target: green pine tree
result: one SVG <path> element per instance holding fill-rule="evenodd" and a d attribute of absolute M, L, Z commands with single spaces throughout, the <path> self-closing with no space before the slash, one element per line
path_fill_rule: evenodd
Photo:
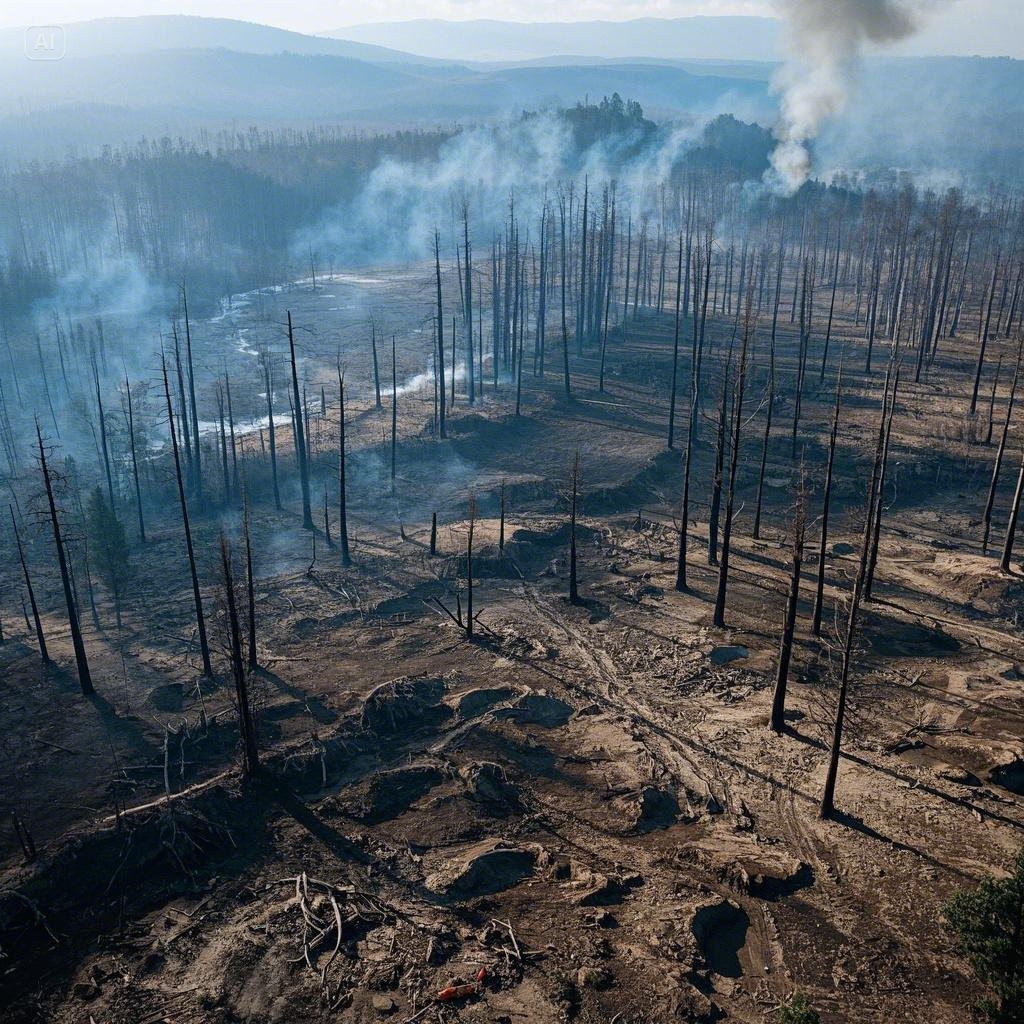
<path fill-rule="evenodd" d="M 995 998 L 984 1000 L 978 1007 L 985 1019 L 996 1024 L 1024 1024 L 1024 848 L 1015 857 L 1010 876 L 1004 879 L 988 877 L 974 890 L 962 890 L 955 895 L 944 909 L 947 922 L 958 937 L 961 949 L 978 977 L 991 991 Z"/>

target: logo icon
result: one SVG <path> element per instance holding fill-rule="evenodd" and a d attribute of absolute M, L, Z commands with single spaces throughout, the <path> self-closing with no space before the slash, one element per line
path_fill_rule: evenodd
<path fill-rule="evenodd" d="M 45 61 L 55 61 L 63 59 L 66 53 L 66 38 L 64 28 L 60 26 L 46 25 L 29 27 L 25 29 L 24 43 L 25 56 L 30 60 Z"/>

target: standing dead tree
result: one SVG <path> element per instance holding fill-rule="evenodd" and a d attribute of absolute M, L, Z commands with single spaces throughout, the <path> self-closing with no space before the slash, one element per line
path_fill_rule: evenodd
<path fill-rule="evenodd" d="M 742 333 L 740 356 L 732 403 L 732 432 L 729 471 L 717 592 L 713 621 L 717 628 L 725 627 L 725 613 L 737 477 L 740 451 L 744 396 L 748 364 L 748 355 L 751 330 L 751 300 L 753 295 L 749 295 Z"/>
<path fill-rule="evenodd" d="M 875 504 L 882 460 L 888 414 L 889 376 L 887 372 L 877 435 L 874 461 L 867 493 L 864 530 L 857 572 L 852 590 L 843 647 L 839 694 L 832 734 L 826 778 L 819 810 L 820 817 L 827 819 L 835 815 L 834 800 L 843 735 L 854 641 L 856 636 L 857 622 L 866 579 L 871 537 L 875 518 Z"/>
<path fill-rule="evenodd" d="M 243 537 L 245 550 L 246 570 L 246 587 L 248 630 L 248 649 L 247 666 L 249 674 L 258 670 L 258 659 L 256 637 L 256 618 L 254 576 L 250 528 L 250 519 L 247 493 L 243 490 Z"/>
<path fill-rule="evenodd" d="M 798 485 L 794 515 L 791 531 L 792 557 L 789 587 L 780 644 L 770 722 L 771 729 L 780 735 L 785 729 L 785 707 L 797 613 L 806 528 L 806 488 L 802 466 Z"/>
<path fill-rule="evenodd" d="M 33 618 L 33 624 L 37 639 L 41 661 L 45 667 L 52 663 L 48 651 L 34 590 L 25 557 L 22 543 L 16 520 L 13 505 L 8 505 L 19 559 Z"/>
<path fill-rule="evenodd" d="M 1005 455 L 1011 421 L 1024 351 L 1024 334 L 1019 341 L 1016 363 L 1004 417 L 1001 434 L 983 516 L 984 525 L 982 543 L 983 554 L 988 554 L 992 515 L 1002 466 Z"/>
<path fill-rule="evenodd" d="M 569 586 L 569 602 L 574 605 L 580 604 L 577 573 L 577 511 L 581 464 L 580 453 L 577 448 L 573 462 L 570 475 L 570 515 Z"/>
<path fill-rule="evenodd" d="M 175 468 L 176 479 L 190 571 L 196 615 L 197 630 L 203 666 L 203 675 L 209 678 L 213 678 L 213 673 L 195 557 L 176 431 L 175 427 L 166 359 L 161 352 L 161 361 L 172 451 Z"/>
<path fill-rule="evenodd" d="M 344 380 L 339 361 L 338 375 L 339 389 L 339 537 L 341 564 L 343 568 L 348 568 L 351 564 L 347 515 L 347 497 L 346 474 L 347 467 Z"/>
<path fill-rule="evenodd" d="M 94 693 L 88 661 L 80 627 L 76 603 L 71 582 L 69 568 L 57 510 L 52 482 L 46 459 L 46 449 L 44 445 L 38 420 L 36 420 L 36 429 L 40 467 L 47 499 L 54 541 L 63 588 L 68 620 L 82 695 L 89 696 Z"/>
<path fill-rule="evenodd" d="M 296 454 L 299 464 L 303 512 L 303 529 L 314 530 L 311 509 L 309 470 L 305 434 L 303 424 L 303 409 L 298 380 L 293 328 L 291 312 L 287 310 L 287 332 L 289 345 L 294 407 L 294 430 Z"/>
<path fill-rule="evenodd" d="M 824 583 L 829 517 L 834 463 L 841 403 L 842 387 L 843 359 L 841 355 L 837 383 L 832 425 L 830 437 L 822 502 L 822 509 L 817 572 L 816 592 L 812 620 L 812 636 L 820 637 L 823 611 Z"/>
<path fill-rule="evenodd" d="M 242 752 L 242 778 L 246 779 L 259 772 L 260 766 L 254 719 L 250 699 L 247 674 L 243 665 L 240 622 L 238 613 L 230 546 L 226 536 L 221 532 L 220 541 L 222 580 L 228 621 L 230 658 L 238 710 Z"/>

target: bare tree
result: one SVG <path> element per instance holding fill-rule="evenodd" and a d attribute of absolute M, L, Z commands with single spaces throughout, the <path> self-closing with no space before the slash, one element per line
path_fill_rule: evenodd
<path fill-rule="evenodd" d="M 802 466 L 798 485 L 793 522 L 791 529 L 792 557 L 789 589 L 780 644 L 770 722 L 771 729 L 777 733 L 783 733 L 785 726 L 785 707 L 795 628 L 806 530 L 806 493 L 804 473 Z"/>
<path fill-rule="evenodd" d="M 74 597 L 51 478 L 46 459 L 46 449 L 44 445 L 38 420 L 36 420 L 36 430 L 41 471 L 48 503 L 53 536 L 63 588 L 68 619 L 82 695 L 89 696 L 94 693 L 88 661 L 81 632 L 76 604 Z"/>
<path fill-rule="evenodd" d="M 13 506 L 9 504 L 9 509 L 20 563 L 32 613 L 34 626 L 41 660 L 44 666 L 52 663 L 49 655 L 34 590 L 25 557 L 22 543 L 16 520 Z"/>
<path fill-rule="evenodd" d="M 291 312 L 287 310 L 287 332 L 289 345 L 294 407 L 294 428 L 296 453 L 299 464 L 303 512 L 303 529 L 314 530 L 311 509 L 309 471 L 303 421 L 303 407 L 298 383 L 296 359 Z"/>
<path fill-rule="evenodd" d="M 260 763 L 254 721 L 248 688 L 248 679 L 243 663 L 241 644 L 241 633 L 234 582 L 230 547 L 227 538 L 221 532 L 220 541 L 223 586 L 228 620 L 230 657 L 239 717 L 239 723 L 242 748 L 242 776 L 245 780 L 260 771 Z"/>

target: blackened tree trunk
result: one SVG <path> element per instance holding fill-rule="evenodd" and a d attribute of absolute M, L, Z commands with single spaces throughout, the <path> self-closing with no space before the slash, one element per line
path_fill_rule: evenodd
<path fill-rule="evenodd" d="M 464 291 L 465 311 L 464 315 L 466 335 L 465 373 L 468 403 L 471 407 L 475 404 L 475 380 L 473 338 L 472 327 L 473 320 L 472 297 L 472 257 L 468 223 L 468 203 L 463 203 L 463 213 L 465 272 L 465 287 Z"/>
<path fill-rule="evenodd" d="M 1007 444 L 1008 436 L 1024 352 L 1024 336 L 1018 344 L 1017 358 L 998 448 L 983 517 L 984 528 L 982 545 L 983 555 L 988 553 L 992 516 L 999 478 Z"/>
<path fill-rule="evenodd" d="M 342 568 L 347 568 L 351 565 L 347 516 L 347 497 L 346 476 L 347 468 L 344 381 L 339 367 L 339 537 L 341 561 Z"/>
<path fill-rule="evenodd" d="M 893 418 L 897 396 L 900 374 L 898 369 L 895 376 L 886 424 L 878 486 L 878 492 L 875 505 L 874 518 L 871 530 L 870 552 L 864 588 L 864 600 L 870 600 L 877 563 L 881 524 L 884 502 L 884 492 Z"/>
<path fill-rule="evenodd" d="M 436 555 L 437 543 L 437 512 L 432 512 L 430 539 L 430 556 L 432 557 Z"/>
<path fill-rule="evenodd" d="M 500 483 L 499 516 L 499 554 L 503 556 L 505 544 L 505 521 L 506 503 L 505 499 L 506 493 L 506 485 L 504 479 Z"/>
<path fill-rule="evenodd" d="M 293 328 L 290 310 L 287 314 L 287 330 L 289 345 L 295 416 L 294 423 L 296 452 L 299 464 L 303 511 L 303 529 L 314 530 L 311 509 L 309 471 L 303 423 L 303 409 L 298 381 Z"/>
<path fill-rule="evenodd" d="M 872 474 L 868 487 L 865 514 L 865 527 L 862 540 L 858 568 L 851 596 L 843 652 L 839 694 L 832 734 L 826 778 L 819 810 L 820 817 L 827 819 L 833 817 L 835 812 L 834 800 L 843 735 L 854 639 L 866 575 L 869 552 L 869 542 L 874 522 L 874 505 L 881 468 L 887 415 L 888 373 L 879 425 Z"/>
<path fill-rule="evenodd" d="M 443 316 L 441 276 L 439 248 L 439 233 L 435 228 L 435 269 L 436 291 L 436 306 L 437 366 L 438 397 L 439 403 L 439 434 L 441 438 L 446 438 L 446 403 L 445 384 Z"/>
<path fill-rule="evenodd" d="M 824 582 L 830 506 L 834 462 L 841 404 L 843 366 L 841 358 L 837 383 L 834 409 L 822 502 L 822 511 L 815 600 L 812 621 L 812 635 L 820 637 L 823 610 Z"/>
<path fill-rule="evenodd" d="M 474 633 L 473 588 L 473 571 L 472 564 L 474 533 L 477 510 L 475 498 L 471 498 L 469 505 L 469 514 L 467 542 L 467 616 L 465 626 L 467 639 L 472 641 Z"/>
<path fill-rule="evenodd" d="M 731 372 L 731 352 L 723 374 L 721 399 L 716 434 L 716 444 L 708 527 L 708 565 L 719 566 L 718 549 L 719 521 L 721 505 L 727 425 L 728 420 L 729 376 Z"/>
<path fill-rule="evenodd" d="M 256 638 L 256 620 L 255 597 L 253 563 L 251 543 L 249 509 L 247 495 L 243 499 L 243 530 L 246 564 L 246 574 L 248 633 L 248 670 L 251 673 L 258 670 L 258 660 Z"/>
<path fill-rule="evenodd" d="M 191 426 L 193 438 L 194 453 L 192 482 L 196 498 L 201 503 L 203 492 L 202 458 L 201 454 L 199 425 L 195 386 L 195 380 L 190 325 L 187 303 L 187 293 L 183 282 L 181 287 L 183 314 L 186 344 L 186 358 L 188 381 Z"/>
<path fill-rule="evenodd" d="M 683 237 L 680 233 L 677 269 L 674 332 L 672 376 L 670 398 L 667 446 L 671 450 L 674 446 L 675 409 L 676 405 L 679 344 L 681 316 L 683 254 Z"/>
<path fill-rule="evenodd" d="M 392 343 L 392 399 L 391 422 L 391 451 L 390 474 L 392 492 L 394 493 L 396 484 L 397 456 L 397 378 L 396 355 L 396 340 L 393 334 Z"/>
<path fill-rule="evenodd" d="M 44 666 L 51 664 L 34 590 L 28 569 L 13 507 L 9 505 L 9 509 L 20 563 L 32 613 L 34 628 L 36 635 L 41 660 Z"/>
<path fill-rule="evenodd" d="M 89 696 L 94 693 L 88 661 L 82 636 L 67 561 L 52 484 L 46 460 L 46 453 L 37 419 L 36 429 L 41 470 L 49 508 L 49 512 L 65 599 L 69 625 L 75 656 L 81 691 L 83 695 Z"/>
<path fill-rule="evenodd" d="M 775 375 L 775 338 L 773 330 L 769 352 L 769 370 L 767 386 L 767 405 L 765 426 L 759 472 L 756 502 L 752 535 L 755 540 L 760 539 L 760 531 L 762 514 L 765 472 L 771 431 L 774 403 Z"/>
<path fill-rule="evenodd" d="M 576 535 L 578 491 L 580 475 L 580 453 L 577 448 L 571 471 L 570 488 L 570 541 L 569 564 L 569 603 L 576 605 L 580 603 L 577 574 L 577 539 Z"/>
<path fill-rule="evenodd" d="M 381 397 L 379 362 L 376 341 L 375 321 L 371 318 L 371 344 L 375 397 L 375 405 L 378 410 L 383 408 Z M 443 336 L 440 332 L 440 321 L 439 323 L 439 345 L 443 346 Z M 454 363 L 453 365 L 453 390 L 454 388 Z M 443 355 L 440 363 L 443 365 Z"/>
<path fill-rule="evenodd" d="M 1022 454 L 1022 460 L 1010 513 L 1000 564 L 1002 571 L 1009 572 L 1015 540 L 1015 535 L 1019 519 L 1022 499 L 1024 495 L 1024 454 Z"/>
<path fill-rule="evenodd" d="M 771 730 L 781 734 L 785 727 L 785 708 L 795 629 L 806 528 L 806 502 L 804 480 L 800 479 L 791 536 L 792 542 L 792 557 L 790 581 L 780 645 L 770 722 Z"/>
<path fill-rule="evenodd" d="M 100 433 L 101 448 L 110 505 L 111 511 L 116 515 L 116 508 L 112 478 L 112 474 L 105 415 L 103 407 L 98 368 L 94 357 L 92 363 Z"/>
<path fill-rule="evenodd" d="M 732 433 L 728 484 L 722 538 L 722 548 L 715 608 L 713 618 L 714 625 L 719 628 L 725 627 L 725 614 L 737 474 L 740 451 L 744 394 L 747 370 L 749 341 L 751 328 L 751 309 L 748 301 L 742 336 L 738 372 L 733 394 Z"/>
<path fill-rule="evenodd" d="M 278 472 L 276 437 L 276 430 L 274 418 L 273 391 L 273 376 L 269 350 L 262 350 L 260 357 L 262 363 L 267 406 L 268 437 L 274 499 L 276 510 L 281 511 L 281 505 Z"/>
<path fill-rule="evenodd" d="M 254 720 L 248 690 L 248 679 L 243 663 L 241 647 L 241 632 L 237 606 L 230 549 L 227 539 L 222 532 L 220 539 L 220 544 L 225 601 L 228 615 L 230 655 L 238 708 L 240 733 L 242 749 L 242 778 L 246 779 L 259 772 L 260 767 Z"/>
<path fill-rule="evenodd" d="M 203 675 L 209 678 L 213 678 L 213 673 L 195 558 L 176 431 L 174 422 L 166 360 L 161 353 L 162 369 L 171 441 L 181 513 L 190 570 L 196 616 L 197 630 L 203 666 Z"/>
<path fill-rule="evenodd" d="M 125 402 L 129 432 L 129 438 L 133 477 L 136 500 L 140 544 L 146 544 L 145 526 L 137 456 L 137 449 L 135 436 L 133 407 L 129 381 L 126 374 L 125 380 L 126 390 Z"/>

